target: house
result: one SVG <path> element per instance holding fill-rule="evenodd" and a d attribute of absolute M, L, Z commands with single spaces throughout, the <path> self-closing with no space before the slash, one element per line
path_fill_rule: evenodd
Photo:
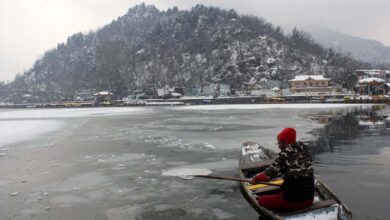
<path fill-rule="evenodd" d="M 359 94 L 366 95 L 376 95 L 389 94 L 390 92 L 390 70 L 364 69 L 360 69 L 362 70 L 355 70 L 355 72 L 359 80 L 357 85 L 356 86 Z"/>
<path fill-rule="evenodd" d="M 95 99 L 95 103 L 98 104 L 110 105 L 112 100 L 113 93 L 106 91 L 101 91 L 94 94 Z"/>
<path fill-rule="evenodd" d="M 184 91 L 184 96 L 200 96 L 201 94 L 201 89 L 199 88 L 185 88 Z"/>
<path fill-rule="evenodd" d="M 243 91 L 239 92 L 243 95 L 260 96 L 274 96 L 275 94 L 275 90 L 271 90 L 276 87 L 281 88 L 284 86 L 282 81 L 275 80 L 271 80 L 263 79 L 258 82 L 252 78 L 250 81 L 242 84 L 241 89 Z"/>
<path fill-rule="evenodd" d="M 227 96 L 231 94 L 231 89 L 229 85 L 221 83 L 213 83 L 208 85 L 202 87 L 202 89 L 201 94 L 205 96 L 217 96 L 215 97 L 222 96 Z"/>
<path fill-rule="evenodd" d="M 218 84 L 214 83 L 213 83 L 211 84 L 210 84 L 203 86 L 201 91 L 201 95 L 206 96 L 215 96 L 217 92 L 218 88 Z"/>
<path fill-rule="evenodd" d="M 180 97 L 184 95 L 184 88 L 180 87 L 169 87 L 167 84 L 166 86 L 160 89 L 157 89 L 157 93 L 158 97 L 166 98 L 168 97 L 172 97 L 176 98 Z"/>
<path fill-rule="evenodd" d="M 129 102 L 141 99 L 146 99 L 148 98 L 147 94 L 140 90 L 135 90 L 131 92 L 130 92 L 128 96 L 122 99 L 124 100 L 122 101 Z"/>
<path fill-rule="evenodd" d="M 358 92 L 361 95 L 382 95 L 386 94 L 387 85 L 385 80 L 380 78 L 374 77 L 370 77 L 368 78 L 364 78 L 358 81 L 358 86 L 357 84 Z"/>
<path fill-rule="evenodd" d="M 299 93 L 307 95 L 309 94 L 312 95 L 317 95 L 323 93 L 329 93 L 335 92 L 342 88 L 339 86 L 331 86 L 330 84 L 330 80 L 332 80 L 321 75 L 298 75 L 293 79 L 289 80 L 290 86 L 290 94 Z"/>
<path fill-rule="evenodd" d="M 157 93 L 158 97 L 163 97 L 170 94 L 168 93 L 173 90 L 172 89 L 172 88 L 167 85 L 165 87 L 158 89 L 157 88 Z"/>
<path fill-rule="evenodd" d="M 230 96 L 231 94 L 231 89 L 229 85 L 225 84 L 222 84 L 221 82 L 219 89 L 219 95 L 222 96 Z"/>
<path fill-rule="evenodd" d="M 74 97 L 74 101 L 93 101 L 95 99 L 94 94 L 96 93 L 96 89 L 86 89 L 82 90 L 77 90 L 75 93 Z"/>

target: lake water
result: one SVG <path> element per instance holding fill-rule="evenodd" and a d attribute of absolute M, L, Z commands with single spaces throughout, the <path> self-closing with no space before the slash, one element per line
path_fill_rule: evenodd
<path fill-rule="evenodd" d="M 284 127 L 291 126 L 297 128 L 298 138 L 307 142 L 314 157 L 316 175 L 331 187 L 352 210 L 355 219 L 387 219 L 390 191 L 390 107 L 376 105 L 276 104 L 272 105 L 220 105 L 164 107 L 97 108 L 75 109 L 40 109 L 0 110 L 0 219 L 234 219 L 257 219 L 257 214 L 242 196 L 236 182 L 197 178 L 188 180 L 172 176 L 161 175 L 177 169 L 188 170 L 194 169 L 209 170 L 215 175 L 238 176 L 238 160 L 241 144 L 246 141 L 253 141 L 277 151 L 276 136 Z"/>

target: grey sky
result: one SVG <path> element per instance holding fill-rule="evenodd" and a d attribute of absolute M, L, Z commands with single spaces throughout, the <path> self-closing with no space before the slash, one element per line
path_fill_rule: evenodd
<path fill-rule="evenodd" d="M 140 3 L 140 0 L 35 0 L 31 1 L 25 0 L 0 0 L 0 80 L 12 80 L 16 74 L 29 69 L 33 64 L 45 51 L 54 47 L 59 43 L 66 41 L 67 37 L 74 33 L 81 31 L 95 30 L 121 15 L 125 14 L 128 8 Z M 301 27 L 305 25 L 311 25 L 323 27 L 359 37 L 378 40 L 390 46 L 390 0 L 384 0 L 259 0 L 246 0 L 242 1 L 224 0 L 144 0 L 148 4 L 154 4 L 160 9 L 165 10 L 170 7 L 177 6 L 181 9 L 188 9 L 197 4 L 212 5 L 227 9 L 234 8 L 241 14 L 250 14 L 262 17 L 276 25 L 289 28 L 296 26 Z"/>

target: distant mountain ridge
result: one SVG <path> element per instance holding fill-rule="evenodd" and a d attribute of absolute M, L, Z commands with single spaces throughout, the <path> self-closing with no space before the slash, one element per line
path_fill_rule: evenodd
<path fill-rule="evenodd" d="M 77 90 L 84 89 L 109 90 L 120 98 L 135 90 L 141 90 L 150 95 L 154 95 L 157 89 L 166 85 L 186 87 L 202 87 L 210 83 L 225 83 L 236 89 L 241 89 L 245 84 L 261 82 L 269 80 L 281 80 L 285 82 L 296 75 L 321 74 L 331 78 L 335 82 L 350 88 L 354 85 L 356 78 L 353 73 L 355 69 L 370 68 L 368 64 L 360 62 L 331 50 L 327 50 L 318 45 L 304 32 L 295 29 L 286 36 L 280 27 L 276 27 L 262 19 L 254 16 L 238 15 L 235 11 L 197 5 L 190 10 L 178 10 L 177 6 L 162 12 L 152 5 L 141 4 L 129 9 L 127 13 L 97 31 L 86 34 L 77 33 L 69 37 L 66 42 L 45 53 L 41 59 L 37 60 L 33 67 L 6 86 L 14 90 L 37 91 L 42 94 L 46 93 L 45 101 L 56 99 L 60 96 L 65 99 L 71 99 Z"/>
<path fill-rule="evenodd" d="M 361 38 L 322 28 L 317 28 L 311 27 L 306 29 L 311 35 L 315 41 L 326 47 L 332 48 L 341 53 L 349 53 L 356 59 L 371 63 L 374 65 L 380 65 L 384 63 L 390 64 L 390 47 L 385 45 L 379 41 Z"/>

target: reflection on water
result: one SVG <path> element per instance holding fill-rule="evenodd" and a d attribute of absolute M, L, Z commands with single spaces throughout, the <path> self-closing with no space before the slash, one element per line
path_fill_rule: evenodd
<path fill-rule="evenodd" d="M 312 115 L 309 117 L 316 120 L 325 125 L 323 127 L 314 129 L 310 133 L 318 137 L 318 139 L 310 143 L 313 155 L 324 153 L 322 152 L 344 152 L 342 153 L 352 155 L 364 153 L 378 153 L 378 149 L 373 148 L 372 146 L 368 146 L 364 149 L 360 148 L 355 148 L 352 146 L 357 145 L 357 141 L 363 137 L 377 136 L 377 140 L 381 140 L 385 141 L 388 137 L 390 133 L 390 121 L 386 120 L 387 116 L 378 115 L 377 111 L 386 107 L 384 106 L 375 106 L 372 108 L 358 108 L 341 111 L 335 111 L 321 112 L 320 114 Z"/>
<path fill-rule="evenodd" d="M 388 209 L 390 190 L 390 131 L 389 108 L 384 106 L 380 107 L 376 106 L 375 108 L 358 108 L 350 110 L 334 112 L 330 111 L 315 115 L 308 116 L 313 119 L 318 120 L 325 126 L 321 128 L 314 129 L 311 133 L 319 138 L 315 141 L 309 143 L 313 156 L 315 167 L 315 173 L 336 192 L 339 197 L 351 208 L 355 219 L 388 219 Z M 385 110 L 384 115 L 382 110 Z"/>

